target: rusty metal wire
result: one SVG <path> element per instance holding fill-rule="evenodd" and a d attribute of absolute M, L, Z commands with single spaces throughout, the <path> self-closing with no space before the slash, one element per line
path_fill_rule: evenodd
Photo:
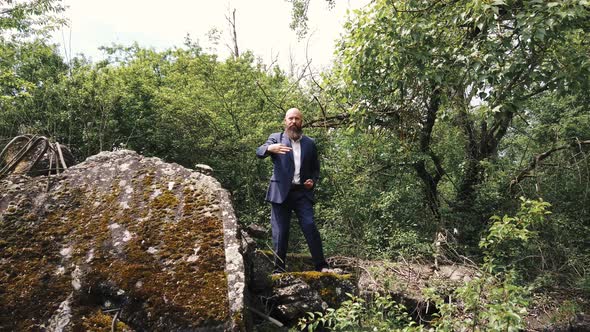
<path fill-rule="evenodd" d="M 14 173 L 28 174 L 37 166 L 44 156 L 49 160 L 49 168 L 40 170 L 42 175 L 46 173 L 49 175 L 53 173 L 58 174 L 69 167 L 64 158 L 64 154 L 60 145 L 58 142 L 51 142 L 47 137 L 35 135 L 21 135 L 14 138 L 4 147 L 0 153 L 0 179 Z M 23 163 L 26 159 L 30 162 Z"/>

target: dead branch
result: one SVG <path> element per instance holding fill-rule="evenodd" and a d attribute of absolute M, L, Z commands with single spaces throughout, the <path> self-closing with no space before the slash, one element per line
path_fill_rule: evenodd
<path fill-rule="evenodd" d="M 280 105 L 274 102 L 272 98 L 268 95 L 262 86 L 259 81 L 257 81 L 255 82 L 258 88 L 259 88 L 266 98 L 266 100 L 270 102 L 271 104 L 277 108 L 283 110 L 281 111 L 286 112 L 286 109 Z"/>
<path fill-rule="evenodd" d="M 311 120 L 306 122 L 305 127 L 312 127 L 310 128 L 319 127 L 338 127 L 342 125 L 347 123 L 347 121 L 350 117 L 350 115 L 345 113 L 341 113 L 333 116 L 323 117 L 325 118 Z"/>
<path fill-rule="evenodd" d="M 239 52 L 237 39 L 236 24 L 236 9 L 234 8 L 232 13 L 232 17 L 226 16 L 225 17 L 228 23 L 231 30 L 231 36 L 233 44 L 233 48 L 229 47 L 231 51 L 234 58 L 240 57 L 239 56 Z"/>
<path fill-rule="evenodd" d="M 515 178 L 510 181 L 509 185 L 509 189 L 512 193 L 514 185 L 518 184 L 524 179 L 528 177 L 532 177 L 531 172 L 537 168 L 541 163 L 545 159 L 551 156 L 553 153 L 570 148 L 577 148 L 581 150 L 581 146 L 584 145 L 590 144 L 590 140 L 586 140 L 582 141 L 576 139 L 572 142 L 549 150 L 545 152 L 535 155 L 527 167 L 521 171 L 519 173 Z"/>

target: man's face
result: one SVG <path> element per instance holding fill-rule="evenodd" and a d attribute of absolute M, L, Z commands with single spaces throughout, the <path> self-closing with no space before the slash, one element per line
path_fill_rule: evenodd
<path fill-rule="evenodd" d="M 286 113 L 284 121 L 285 126 L 286 130 L 293 127 L 300 130 L 302 127 L 302 115 L 300 111 L 296 109 L 291 109 Z"/>
<path fill-rule="evenodd" d="M 285 130 L 290 139 L 295 140 L 299 140 L 302 135 L 302 113 L 297 109 L 294 108 L 287 111 L 286 115 L 284 120 Z"/>

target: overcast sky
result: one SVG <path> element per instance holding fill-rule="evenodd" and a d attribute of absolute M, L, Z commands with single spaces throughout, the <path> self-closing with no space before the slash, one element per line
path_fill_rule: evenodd
<path fill-rule="evenodd" d="M 62 0 L 69 7 L 63 16 L 70 20 L 70 26 L 55 33 L 54 40 L 62 45 L 62 52 L 87 55 L 96 61 L 103 57 L 103 53 L 98 50 L 98 46 L 108 46 L 113 43 L 129 45 L 135 41 L 142 47 L 153 47 L 160 50 L 176 46 L 182 47 L 187 33 L 206 50 L 213 46 L 208 39 L 207 34 L 213 27 L 221 31 L 221 41 L 215 52 L 224 58 L 230 53 L 226 45 L 231 43 L 228 24 L 226 18 L 235 7 L 236 13 L 238 44 L 240 51 L 251 50 L 267 64 L 276 58 L 283 69 L 287 68 L 292 54 L 297 65 L 305 63 L 306 51 L 315 68 L 321 68 L 328 65 L 332 56 L 334 42 L 342 30 L 342 25 L 345 21 L 347 9 L 353 9 L 365 5 L 370 0 L 337 0 L 336 8 L 329 10 L 325 0 L 312 0 L 309 11 L 310 36 L 298 42 L 295 32 L 288 27 L 291 21 L 291 4 L 285 0 L 144 0 Z"/>

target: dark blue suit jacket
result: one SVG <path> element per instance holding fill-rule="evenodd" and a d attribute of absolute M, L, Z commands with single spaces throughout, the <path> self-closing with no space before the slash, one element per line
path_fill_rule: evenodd
<path fill-rule="evenodd" d="M 291 147 L 291 143 L 288 137 L 284 132 L 271 134 L 265 143 L 259 147 L 256 152 L 257 157 L 264 158 L 270 155 L 273 162 L 273 171 L 266 197 L 267 201 L 280 204 L 285 201 L 290 190 L 295 168 L 292 151 L 285 154 L 278 154 L 270 153 L 266 150 L 270 144 L 281 143 L 287 146 Z M 320 166 L 318 157 L 317 148 L 314 140 L 306 136 L 302 136 L 300 141 L 301 147 L 300 181 L 302 185 L 308 179 L 314 180 L 314 186 L 318 183 Z M 313 201 L 313 187 L 312 190 L 304 189 L 305 194 L 309 199 Z"/>

